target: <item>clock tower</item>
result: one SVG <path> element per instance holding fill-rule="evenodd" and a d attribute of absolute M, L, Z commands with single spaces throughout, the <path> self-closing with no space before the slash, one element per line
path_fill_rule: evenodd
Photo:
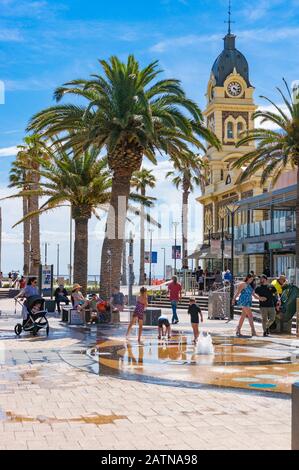
<path fill-rule="evenodd" d="M 217 136 L 222 146 L 221 151 L 209 146 L 204 160 L 208 163 L 206 178 L 207 182 L 202 195 L 198 200 L 203 205 L 204 213 L 204 242 L 213 251 L 211 247 L 211 237 L 216 241 L 212 243 L 217 247 L 216 239 L 220 240 L 221 224 L 220 214 L 225 212 L 225 208 L 229 203 L 256 195 L 263 192 L 258 175 L 240 184 L 237 181 L 242 169 L 236 169 L 232 167 L 233 163 L 243 155 L 255 149 L 254 144 L 249 144 L 236 148 L 236 144 L 241 133 L 254 127 L 254 122 L 252 117 L 257 108 L 254 102 L 254 88 L 250 82 L 248 62 L 245 57 L 236 47 L 236 36 L 231 33 L 231 23 L 229 19 L 229 28 L 228 33 L 224 38 L 224 48 L 213 64 L 206 92 L 207 104 L 204 113 L 207 125 Z M 239 256 L 237 260 L 238 266 L 235 267 L 235 272 L 247 272 L 248 256 L 246 261 L 245 257 Z M 255 221 L 247 221 L 248 214 L 238 213 L 236 224 L 241 226 Z M 259 272 L 258 256 L 255 263 L 251 261 L 251 269 Z M 229 232 L 229 219 L 228 216 L 225 220 L 225 232 Z M 216 258 L 212 267 L 221 269 L 221 265 Z M 219 254 L 219 248 L 214 250 Z M 211 258 L 214 253 L 210 253 Z"/>

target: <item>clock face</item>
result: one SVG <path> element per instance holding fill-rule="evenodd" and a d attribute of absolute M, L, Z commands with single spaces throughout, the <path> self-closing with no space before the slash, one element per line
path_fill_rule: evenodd
<path fill-rule="evenodd" d="M 242 88 L 239 82 L 234 81 L 230 83 L 229 84 L 227 90 L 230 95 L 235 97 L 240 95 L 242 91 Z"/>

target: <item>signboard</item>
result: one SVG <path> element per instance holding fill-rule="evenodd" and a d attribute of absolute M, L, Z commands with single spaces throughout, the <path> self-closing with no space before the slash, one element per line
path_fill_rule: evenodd
<path fill-rule="evenodd" d="M 269 250 L 281 249 L 282 247 L 282 242 L 280 241 L 276 241 L 274 242 L 269 242 Z"/>
<path fill-rule="evenodd" d="M 166 268 L 166 279 L 171 279 L 173 274 L 173 269 L 171 265 L 167 265 Z"/>
<path fill-rule="evenodd" d="M 265 244 L 264 242 L 262 243 L 256 243 L 248 244 L 246 247 L 246 252 L 247 254 L 251 254 L 264 253 L 265 251 Z"/>
<path fill-rule="evenodd" d="M 71 309 L 69 313 L 69 324 L 74 325 L 83 325 L 84 323 L 84 311 L 79 311 L 76 309 Z"/>
<path fill-rule="evenodd" d="M 179 245 L 175 246 L 172 246 L 172 259 L 175 259 L 180 260 L 181 258 L 181 246 L 177 246 Z"/>
<path fill-rule="evenodd" d="M 42 266 L 41 275 L 41 288 L 42 290 L 47 289 L 51 289 L 52 285 L 52 267 L 50 266 Z"/>
<path fill-rule="evenodd" d="M 152 261 L 151 259 L 152 264 L 157 264 L 158 260 L 158 252 L 152 252 Z M 150 262 L 150 253 L 151 252 L 147 251 L 145 253 L 145 263 L 149 264 Z"/>

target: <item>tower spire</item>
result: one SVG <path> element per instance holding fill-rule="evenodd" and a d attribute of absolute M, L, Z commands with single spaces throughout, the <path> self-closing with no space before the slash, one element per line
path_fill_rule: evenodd
<path fill-rule="evenodd" d="M 231 20 L 232 13 L 231 12 L 231 0 L 229 0 L 228 11 L 228 21 L 227 21 L 224 23 L 228 23 L 228 35 L 231 35 L 231 27 L 232 23 L 236 23 L 235 22 Z"/>

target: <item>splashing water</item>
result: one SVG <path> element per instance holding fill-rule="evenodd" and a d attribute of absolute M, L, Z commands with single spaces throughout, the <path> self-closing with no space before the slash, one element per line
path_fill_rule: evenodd
<path fill-rule="evenodd" d="M 200 335 L 197 345 L 197 354 L 204 355 L 214 355 L 214 347 L 212 343 L 212 339 L 209 333 L 203 331 Z"/>

